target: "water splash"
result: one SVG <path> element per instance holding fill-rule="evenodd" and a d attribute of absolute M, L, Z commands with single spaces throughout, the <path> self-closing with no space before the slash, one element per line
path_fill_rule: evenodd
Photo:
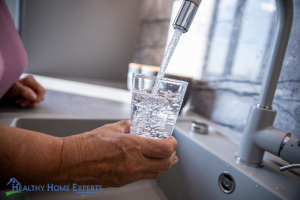
<path fill-rule="evenodd" d="M 184 32 L 180 29 L 175 29 L 175 31 L 171 40 L 167 48 L 163 59 L 160 68 L 160 70 L 157 76 L 157 80 L 152 91 L 152 94 L 155 95 L 156 95 L 159 88 L 160 81 L 158 80 L 163 78 L 167 67 L 171 59 L 177 45 L 180 38 L 183 33 Z"/>

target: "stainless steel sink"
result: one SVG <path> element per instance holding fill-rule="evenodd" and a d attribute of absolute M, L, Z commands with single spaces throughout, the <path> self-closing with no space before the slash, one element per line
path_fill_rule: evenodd
<path fill-rule="evenodd" d="M 113 123 L 114 123 L 121 120 L 115 119 L 101 119 L 83 118 L 85 119 L 79 118 L 72 118 L 74 119 L 68 118 L 17 118 L 12 122 L 12 126 L 20 128 L 39 132 L 59 137 L 64 137 L 68 136 L 82 133 L 93 130 L 106 124 Z"/>
<path fill-rule="evenodd" d="M 29 192 L 20 194 L 16 194 L 25 199 L 123 199 L 163 199 L 178 200 L 193 199 L 197 200 L 202 199 L 273 199 L 299 199 L 300 195 L 300 179 L 299 170 L 289 171 L 283 173 L 279 171 L 279 167 L 287 163 L 282 160 L 267 153 L 264 160 L 265 166 L 261 168 L 253 168 L 237 162 L 236 163 L 235 156 L 239 143 L 239 137 L 234 137 L 225 129 L 215 124 L 200 117 L 193 116 L 192 118 L 178 119 L 173 135 L 178 141 L 178 145 L 177 154 L 179 158 L 179 162 L 168 171 L 156 180 L 145 180 L 136 182 L 120 188 L 111 188 L 103 189 L 100 194 L 77 194 L 73 192 Z M 120 120 L 116 119 L 82 119 L 20 118 L 14 120 L 12 125 L 21 128 L 37 131 L 56 136 L 61 137 L 82 133 L 96 128 L 108 123 L 113 123 Z M 190 127 L 192 119 L 196 119 L 209 125 L 209 134 L 198 134 L 190 131 Z"/>

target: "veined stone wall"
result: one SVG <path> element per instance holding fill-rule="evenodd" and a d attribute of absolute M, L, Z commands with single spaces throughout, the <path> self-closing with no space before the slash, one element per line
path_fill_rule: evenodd
<path fill-rule="evenodd" d="M 276 13 L 274 0 L 220 0 L 210 42 L 208 58 L 207 58 L 202 78 L 204 82 L 197 84 L 194 89 L 192 101 L 195 111 L 204 116 L 237 132 L 241 133 L 245 125 L 250 106 L 257 104 L 266 63 L 269 53 L 275 27 Z M 273 107 L 277 112 L 277 116 L 275 122 L 275 127 L 292 133 L 300 136 L 300 26 L 300 0 L 294 0 L 294 22 L 282 70 L 273 105 Z"/>
<path fill-rule="evenodd" d="M 140 18 L 139 27 L 139 33 L 137 39 L 134 56 L 133 62 L 149 65 L 153 65 L 160 66 L 164 53 L 166 45 L 168 33 L 168 30 L 172 8 L 173 0 L 141 0 Z"/>

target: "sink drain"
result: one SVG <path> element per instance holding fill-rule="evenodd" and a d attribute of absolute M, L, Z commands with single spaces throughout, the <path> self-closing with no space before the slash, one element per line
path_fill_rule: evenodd
<path fill-rule="evenodd" d="M 227 194 L 229 194 L 233 192 L 235 188 L 235 183 L 234 178 L 227 172 L 222 173 L 219 177 L 219 186 L 222 191 Z"/>

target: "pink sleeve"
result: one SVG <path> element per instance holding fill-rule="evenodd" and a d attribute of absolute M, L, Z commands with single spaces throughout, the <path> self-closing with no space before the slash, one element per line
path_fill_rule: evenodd
<path fill-rule="evenodd" d="M 24 72 L 27 65 L 27 55 L 17 30 L 16 29 L 12 18 L 10 14 L 7 6 L 4 0 L 0 0 L 0 99 L 4 95 L 9 88 L 15 83 L 23 72 Z"/>

